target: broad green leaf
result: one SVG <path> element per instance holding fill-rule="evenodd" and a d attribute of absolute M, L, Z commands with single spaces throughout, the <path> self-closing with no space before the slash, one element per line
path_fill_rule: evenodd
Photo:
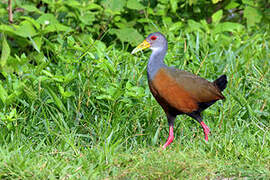
<path fill-rule="evenodd" d="M 25 4 L 23 4 L 19 7 L 22 8 L 27 11 L 32 12 L 40 13 L 42 12 L 33 5 Z"/>
<path fill-rule="evenodd" d="M 65 91 L 63 95 L 63 97 L 68 98 L 75 95 L 75 92 L 71 91 Z"/>
<path fill-rule="evenodd" d="M 193 11 L 196 13 L 201 13 L 201 8 L 197 6 L 193 6 Z"/>
<path fill-rule="evenodd" d="M 247 20 L 247 25 L 250 26 L 254 26 L 255 24 L 260 22 L 262 17 L 261 12 L 259 10 L 249 6 L 247 6 L 244 10 L 244 16 Z"/>
<path fill-rule="evenodd" d="M 221 0 L 212 0 L 212 3 L 215 4 L 219 2 L 219 1 L 223 1 Z"/>
<path fill-rule="evenodd" d="M 132 88 L 133 86 L 129 80 L 126 84 L 126 89 L 128 90 Z"/>
<path fill-rule="evenodd" d="M 209 25 L 205 19 L 201 19 L 203 20 L 200 20 L 200 24 L 201 24 L 206 33 L 209 33 L 210 31 Z"/>
<path fill-rule="evenodd" d="M 256 2 L 257 1 L 251 0 L 242 0 L 242 3 L 246 5 L 254 6 Z"/>
<path fill-rule="evenodd" d="M 95 58 L 100 58 L 105 56 L 106 46 L 102 41 L 97 40 L 95 43 L 95 49 L 97 50 L 95 56 Z"/>
<path fill-rule="evenodd" d="M 0 99 L 1 99 L 3 103 L 5 103 L 8 96 L 8 94 L 5 89 L 0 82 Z"/>
<path fill-rule="evenodd" d="M 100 95 L 95 97 L 97 98 L 95 99 L 100 99 L 98 100 L 104 99 L 109 100 L 113 100 L 113 98 L 109 95 Z"/>
<path fill-rule="evenodd" d="M 127 7 L 130 9 L 140 10 L 144 9 L 144 7 L 139 1 L 135 0 L 128 0 L 127 3 Z"/>
<path fill-rule="evenodd" d="M 181 22 L 176 22 L 178 23 L 174 23 L 169 29 L 169 31 L 176 31 L 180 30 L 183 25 L 183 23 Z"/>
<path fill-rule="evenodd" d="M 28 22 L 30 21 L 24 20 L 26 21 L 22 21 L 18 27 L 15 32 L 16 34 L 22 37 L 31 37 L 36 35 L 37 34 L 35 29 L 32 24 L 33 23 Z"/>
<path fill-rule="evenodd" d="M 136 98 L 140 98 L 144 96 L 145 96 L 144 88 L 136 86 L 133 86 L 129 81 L 126 83 L 126 87 L 125 96 L 130 97 Z"/>
<path fill-rule="evenodd" d="M 64 98 L 67 98 L 73 96 L 75 93 L 71 91 L 64 91 L 64 88 L 63 87 L 59 85 L 58 87 L 61 94 Z"/>
<path fill-rule="evenodd" d="M 176 13 L 178 6 L 178 0 L 170 0 L 170 3 L 172 10 L 173 13 Z"/>
<path fill-rule="evenodd" d="M 43 37 L 37 36 L 33 38 L 33 42 L 34 40 L 35 44 L 37 47 L 36 47 L 38 52 L 39 52 L 38 49 L 39 51 L 43 43 Z"/>
<path fill-rule="evenodd" d="M 197 0 L 188 0 L 189 4 L 189 6 L 192 6 L 192 4 L 195 4 Z"/>
<path fill-rule="evenodd" d="M 117 35 L 118 39 L 123 42 L 127 42 L 131 44 L 136 45 L 142 41 L 143 41 L 143 36 L 137 32 L 138 31 L 132 28 L 124 28 L 122 29 L 114 29 L 110 32 Z"/>
<path fill-rule="evenodd" d="M 64 1 L 64 4 L 70 6 L 70 7 L 78 9 L 78 8 L 82 8 L 82 4 L 79 2 L 75 0 L 67 0 L 69 1 Z"/>
<path fill-rule="evenodd" d="M 1 60 L 0 64 L 2 68 L 6 65 L 7 61 L 8 57 L 9 59 L 10 53 L 10 48 L 7 42 L 4 34 L 2 34 L 2 49 L 1 56 Z"/>
<path fill-rule="evenodd" d="M 17 115 L 17 113 L 16 108 L 13 108 L 9 114 L 9 120 L 13 121 L 14 120 L 16 119 Z"/>
<path fill-rule="evenodd" d="M 140 18 L 142 19 L 138 19 L 137 22 L 144 23 L 149 23 L 150 20 L 147 18 Z"/>
<path fill-rule="evenodd" d="M 75 38 L 74 40 L 73 36 L 68 36 L 67 39 L 67 44 L 70 46 L 74 46 L 76 43 Z"/>
<path fill-rule="evenodd" d="M 94 3 L 90 3 L 86 8 L 86 9 L 91 10 L 102 10 L 102 7 L 99 5 Z"/>
<path fill-rule="evenodd" d="M 0 25 L 0 32 L 7 32 L 11 33 L 16 34 L 15 32 L 15 28 L 11 26 L 3 24 L 4 25 Z"/>
<path fill-rule="evenodd" d="M 148 7 L 147 10 L 147 14 L 152 15 L 156 14 L 155 13 L 153 9 Z M 148 21 L 149 23 L 149 20 Z"/>
<path fill-rule="evenodd" d="M 169 27 L 170 25 L 171 27 L 172 22 L 172 18 L 171 17 L 163 16 L 162 18 L 163 24 Z"/>
<path fill-rule="evenodd" d="M 222 18 L 223 14 L 223 10 L 220 10 L 216 12 L 212 15 L 212 23 L 217 24 L 219 23 Z"/>
<path fill-rule="evenodd" d="M 243 25 L 236 23 L 229 22 L 226 22 L 222 23 L 216 24 L 218 25 L 214 28 L 213 33 L 227 32 L 231 32 L 238 31 L 241 29 L 243 29 Z"/>
<path fill-rule="evenodd" d="M 34 19 L 30 17 L 26 16 L 23 16 L 19 18 L 26 20 L 30 22 L 34 25 L 36 29 L 40 29 L 40 23 L 38 22 Z"/>
<path fill-rule="evenodd" d="M 59 23 L 55 16 L 56 15 L 50 14 L 43 14 L 43 15 L 39 17 L 36 21 L 41 24 L 47 25 L 52 24 L 57 24 Z"/>
<path fill-rule="evenodd" d="M 114 12 L 118 12 L 124 10 L 124 7 L 126 3 L 126 0 L 103 0 L 102 3 L 105 8 L 105 9 L 109 9 Z"/>
<path fill-rule="evenodd" d="M 232 9 L 237 8 L 240 4 L 234 1 L 229 1 L 231 2 L 227 5 L 226 5 L 225 9 L 228 10 Z"/>
<path fill-rule="evenodd" d="M 65 31 L 63 32 L 70 31 L 73 29 L 69 27 L 58 23 L 59 24 L 51 24 L 45 27 L 44 32 L 47 33 L 54 32 L 58 32 Z"/>
<path fill-rule="evenodd" d="M 95 19 L 95 18 L 94 14 L 90 13 L 86 13 L 81 16 L 79 16 L 79 18 L 83 24 L 87 25 L 91 25 L 92 23 Z"/>
<path fill-rule="evenodd" d="M 38 46 L 36 42 L 30 37 L 29 36 L 30 42 L 31 40 L 32 45 L 37 52 L 40 52 L 40 46 Z M 41 38 L 36 39 L 38 40 L 39 39 L 40 41 Z M 40 44 L 39 43 L 39 45 L 40 45 Z"/>
<path fill-rule="evenodd" d="M 189 28 L 193 31 L 194 30 L 198 31 L 199 30 L 204 27 L 199 23 L 193 20 L 188 20 L 188 24 Z"/>

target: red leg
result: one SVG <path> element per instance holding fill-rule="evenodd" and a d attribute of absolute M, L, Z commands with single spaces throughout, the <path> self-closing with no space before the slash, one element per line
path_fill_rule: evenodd
<path fill-rule="evenodd" d="M 205 141 L 208 142 L 208 135 L 210 132 L 210 130 L 208 126 L 202 121 L 200 123 L 204 131 L 205 137 Z"/>
<path fill-rule="evenodd" d="M 169 130 L 169 136 L 166 142 L 163 146 L 163 150 L 164 149 L 172 143 L 174 138 L 173 131 L 173 125 L 170 125 Z"/>

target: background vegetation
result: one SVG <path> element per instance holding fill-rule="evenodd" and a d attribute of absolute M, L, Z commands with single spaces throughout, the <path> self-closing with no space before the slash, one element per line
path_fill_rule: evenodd
<path fill-rule="evenodd" d="M 0 30 L 1 34 L 0 89 L 0 179 L 7 179 L 84 179 L 93 178 L 139 179 L 144 178 L 153 179 L 164 178 L 168 179 L 183 178 L 195 179 L 216 178 L 231 178 L 248 177 L 254 179 L 267 179 L 270 175 L 270 137 L 269 133 L 270 105 L 270 73 L 269 26 L 270 8 L 269 1 L 235 0 L 163 0 L 159 1 L 113 0 L 104 1 L 68 0 L 63 1 L 43 0 L 14 0 L 12 2 L 13 20 L 9 22 L 7 1 L 0 1 Z M 160 107 L 153 98 L 147 86 L 146 67 L 149 52 L 132 56 L 129 52 L 149 34 L 158 30 L 167 36 L 169 43 L 169 51 L 165 61 L 168 65 L 189 71 L 211 80 L 222 74 L 227 74 L 229 83 L 225 91 L 226 101 L 217 103 L 204 113 L 204 119 L 212 130 L 209 143 L 203 141 L 203 132 L 198 123 L 185 116 L 178 117 L 176 122 L 175 141 L 167 150 L 161 151 L 160 147 L 166 140 L 168 133 L 168 127 L 165 116 Z"/>

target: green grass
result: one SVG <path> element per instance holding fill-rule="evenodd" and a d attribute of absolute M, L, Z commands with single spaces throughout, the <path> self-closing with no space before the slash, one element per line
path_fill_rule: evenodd
<path fill-rule="evenodd" d="M 169 65 L 195 73 L 207 79 L 212 80 L 225 73 L 228 77 L 228 85 L 224 92 L 227 99 L 223 102 L 219 101 L 203 113 L 204 120 L 211 130 L 208 144 L 203 141 L 203 132 L 198 123 L 186 116 L 178 116 L 175 125 L 175 141 L 167 150 L 162 151 L 160 147 L 166 141 L 168 133 L 168 127 L 166 118 L 162 110 L 151 95 L 147 85 L 146 66 L 149 52 L 132 56 L 130 47 L 120 48 L 114 45 L 106 48 L 100 41 L 78 62 L 80 51 L 61 42 L 54 42 L 63 51 L 57 56 L 48 56 L 46 68 L 42 69 L 40 64 L 25 73 L 18 74 L 19 79 L 12 75 L 3 82 L 9 94 L 19 86 L 23 86 L 23 92 L 10 104 L 0 104 L 3 108 L 0 123 L 0 179 L 7 179 L 95 179 L 112 178 L 119 179 L 174 179 L 237 178 L 266 179 L 270 178 L 270 139 L 269 130 L 270 108 L 270 81 L 269 34 L 263 31 L 254 33 L 236 33 L 232 35 L 182 32 L 179 37 L 169 38 L 169 51 L 165 61 Z M 87 49 L 87 44 L 81 44 L 82 49 Z"/>

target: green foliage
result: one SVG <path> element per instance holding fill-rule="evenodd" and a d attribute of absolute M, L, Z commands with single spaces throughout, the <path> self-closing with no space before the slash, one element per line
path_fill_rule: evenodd
<path fill-rule="evenodd" d="M 263 1 L 246 1 L 188 0 L 137 1 L 131 0 L 77 1 L 73 0 L 59 1 L 25 1 L 17 0 L 13 1 L 14 24 L 8 24 L 7 1 L 0 2 L 0 47 L 1 51 L 0 70 L 0 179 L 62 179 L 66 178 L 77 179 L 87 178 L 92 179 L 108 177 L 130 179 L 215 178 L 269 178 L 270 157 L 269 150 L 270 145 L 269 124 L 270 109 L 269 104 L 270 85 L 269 58 L 269 11 Z M 130 53 L 133 46 L 142 41 L 147 34 L 154 31 L 161 31 L 167 36 L 169 44 L 169 52 L 165 59 L 168 65 L 189 71 L 211 80 L 222 74 L 227 74 L 229 83 L 224 93 L 227 98 L 225 102 L 218 102 L 204 113 L 205 122 L 211 127 L 210 143 L 204 143 L 201 128 L 189 118 L 182 115 L 176 120 L 175 141 L 169 149 L 158 153 L 160 144 L 164 143 L 168 135 L 166 118 L 160 107 L 153 98 L 147 86 L 146 65 L 149 53 L 132 56 Z"/>
<path fill-rule="evenodd" d="M 1 68 L 3 68 L 6 64 L 8 58 L 10 54 L 10 49 L 5 37 L 4 35 L 2 38 L 2 46 L 1 61 Z"/>
<path fill-rule="evenodd" d="M 247 20 L 247 25 L 250 26 L 254 26 L 255 24 L 260 22 L 262 17 L 261 13 L 255 8 L 251 7 L 249 7 L 249 6 L 245 8 L 244 11 L 244 16 Z"/>

